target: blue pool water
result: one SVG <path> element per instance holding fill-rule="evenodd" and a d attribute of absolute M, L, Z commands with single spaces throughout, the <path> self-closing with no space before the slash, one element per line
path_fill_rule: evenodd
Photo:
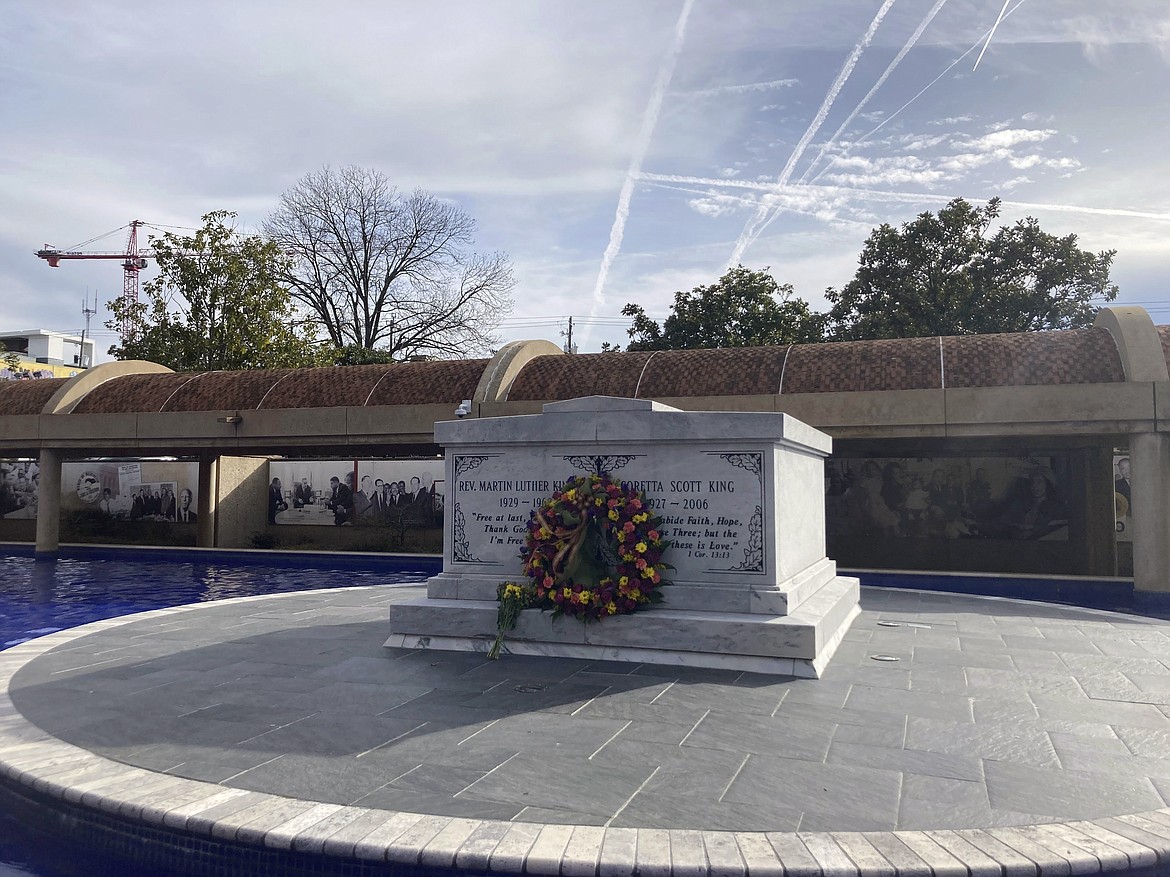
<path fill-rule="evenodd" d="M 346 557 L 339 555 L 268 555 L 166 551 L 139 552 L 83 549 L 55 561 L 35 561 L 30 552 L 15 548 L 16 553 L 0 557 L 0 651 L 33 638 L 89 622 L 158 608 L 244 596 L 326 588 L 419 582 L 440 571 L 439 559 L 423 558 Z M 74 877 L 79 874 L 88 877 L 146 877 L 147 873 L 130 870 L 120 863 L 102 863 L 82 857 L 57 842 L 25 829 L 0 809 L 0 877 Z"/>

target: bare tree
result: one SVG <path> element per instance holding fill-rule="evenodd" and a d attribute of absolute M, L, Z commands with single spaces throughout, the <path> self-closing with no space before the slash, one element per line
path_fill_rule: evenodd
<path fill-rule="evenodd" d="M 433 354 L 465 356 L 483 353 L 499 342 L 495 334 L 503 316 L 511 310 L 512 271 L 508 258 L 502 253 L 480 254 L 471 251 L 475 221 L 457 206 L 419 189 L 404 196 L 377 170 L 349 166 L 336 171 L 328 167 L 305 176 L 281 196 L 278 208 L 264 223 L 264 232 L 293 258 L 287 281 L 293 294 L 317 318 L 335 346 L 379 349 L 398 357 Z"/>

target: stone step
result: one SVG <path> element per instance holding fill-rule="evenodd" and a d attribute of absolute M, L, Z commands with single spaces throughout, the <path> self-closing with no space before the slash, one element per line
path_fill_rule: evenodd
<path fill-rule="evenodd" d="M 527 609 L 506 639 L 506 650 L 511 653 L 565 656 L 728 668 L 806 676 L 818 676 L 858 609 L 858 579 L 837 576 L 805 600 L 792 614 L 782 616 L 680 610 L 656 606 L 638 613 L 586 624 L 567 618 L 553 619 L 550 613 Z M 498 604 L 494 601 L 424 599 L 395 604 L 390 618 L 392 634 L 386 646 L 459 650 L 488 648 L 495 636 Z"/>

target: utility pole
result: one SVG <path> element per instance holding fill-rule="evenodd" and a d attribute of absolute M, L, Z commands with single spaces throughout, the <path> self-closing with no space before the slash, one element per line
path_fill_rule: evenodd
<path fill-rule="evenodd" d="M 83 314 L 85 321 L 85 325 L 81 337 L 81 345 L 78 358 L 78 365 L 83 368 L 88 368 L 91 364 L 87 361 L 85 344 L 87 335 L 89 335 L 91 317 L 97 313 L 96 304 L 96 293 L 95 296 L 95 307 L 91 308 L 88 303 L 88 289 L 83 304 Z"/>
<path fill-rule="evenodd" d="M 561 332 L 562 336 L 567 336 L 567 341 L 563 348 L 564 352 L 568 354 L 572 354 L 576 353 L 576 349 L 573 343 L 573 316 L 569 316 L 568 321 L 568 328 L 567 332 Z"/>

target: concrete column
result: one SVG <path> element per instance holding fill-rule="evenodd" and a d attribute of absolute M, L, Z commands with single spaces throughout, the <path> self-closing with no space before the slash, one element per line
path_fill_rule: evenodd
<path fill-rule="evenodd" d="M 1159 433 L 1143 433 L 1130 436 L 1130 457 L 1133 479 L 1131 483 L 1133 532 L 1135 601 L 1142 606 L 1170 606 L 1170 436 Z"/>
<path fill-rule="evenodd" d="M 41 448 L 38 461 L 39 469 L 38 504 L 37 508 L 35 554 L 37 558 L 55 559 L 59 548 L 59 537 L 61 498 L 61 474 L 62 460 L 60 451 L 55 449 Z"/>
<path fill-rule="evenodd" d="M 218 475 L 219 457 L 215 454 L 202 454 L 199 461 L 199 484 L 197 506 L 198 519 L 197 526 L 197 547 L 216 548 L 216 518 L 218 507 Z"/>
<path fill-rule="evenodd" d="M 1116 539 L 1114 509 L 1114 486 L 1112 460 L 1112 445 L 1078 449 L 1070 453 L 1072 491 L 1067 498 L 1070 515 L 1069 541 L 1073 563 L 1072 574 L 1111 576 L 1116 575 Z"/>

